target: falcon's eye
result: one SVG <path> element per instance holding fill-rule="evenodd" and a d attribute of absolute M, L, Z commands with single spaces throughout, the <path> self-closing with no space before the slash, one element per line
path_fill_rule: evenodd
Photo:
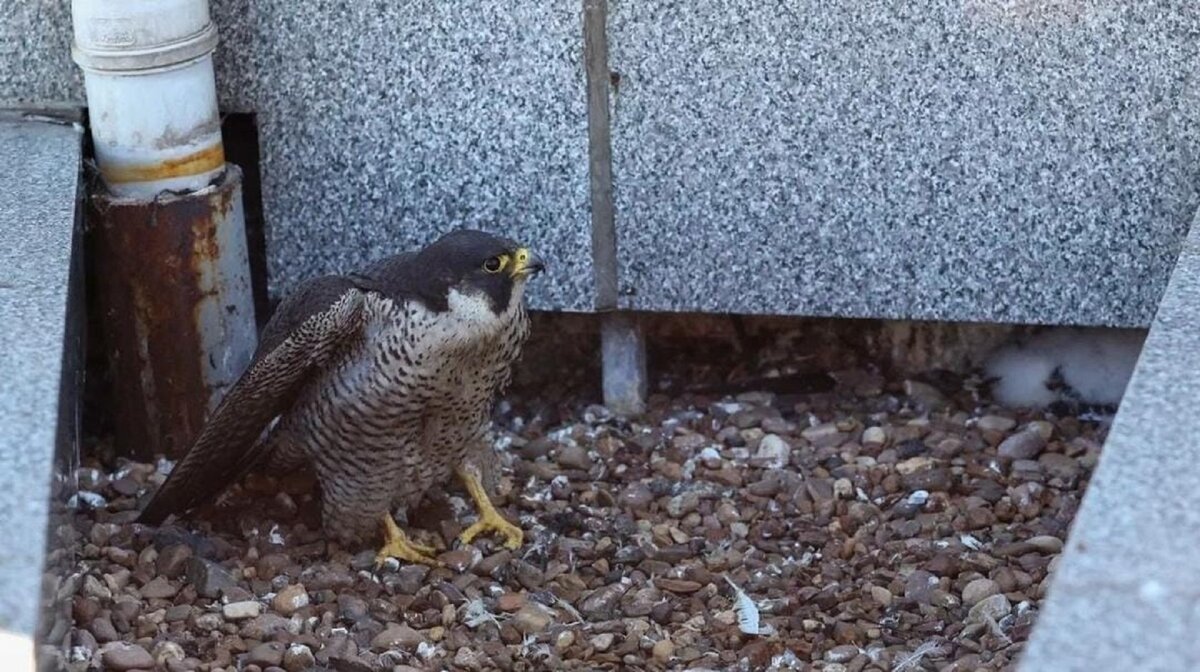
<path fill-rule="evenodd" d="M 490 273 L 497 273 L 504 268 L 506 259 L 502 257 L 491 257 L 483 265 L 484 270 Z"/>

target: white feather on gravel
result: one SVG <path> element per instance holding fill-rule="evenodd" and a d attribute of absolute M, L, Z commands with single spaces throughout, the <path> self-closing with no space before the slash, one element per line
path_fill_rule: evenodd
<path fill-rule="evenodd" d="M 735 607 L 737 615 L 739 628 L 743 634 L 763 636 L 769 636 L 775 634 L 774 628 L 768 624 L 760 622 L 760 613 L 757 604 L 736 584 L 726 575 L 725 580 L 735 592 Z"/>

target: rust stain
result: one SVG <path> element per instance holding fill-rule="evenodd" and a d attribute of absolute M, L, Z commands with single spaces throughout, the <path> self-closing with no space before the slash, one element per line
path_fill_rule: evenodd
<path fill-rule="evenodd" d="M 222 144 L 217 144 L 203 150 L 177 158 L 150 165 L 110 167 L 101 171 L 105 180 L 111 183 L 141 182 L 200 174 L 220 168 L 226 163 Z"/>
<path fill-rule="evenodd" d="M 149 459 L 160 453 L 177 458 L 191 445 L 205 418 L 209 393 L 205 373 L 205 356 L 201 336 L 200 307 L 211 293 L 201 282 L 220 257 L 214 218 L 218 208 L 236 187 L 234 181 L 223 181 L 215 193 L 205 196 L 166 196 L 152 202 L 133 202 L 94 194 L 89 200 L 89 219 L 93 222 L 90 252 L 96 268 L 96 299 L 106 317 L 102 342 L 112 368 L 114 421 L 120 453 Z"/>

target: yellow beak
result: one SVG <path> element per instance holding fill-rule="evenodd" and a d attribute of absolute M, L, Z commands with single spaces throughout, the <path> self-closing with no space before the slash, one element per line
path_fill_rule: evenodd
<path fill-rule="evenodd" d="M 527 248 L 520 248 L 513 254 L 513 262 L 510 268 L 510 274 L 515 278 L 521 278 L 544 271 L 545 269 L 545 263 L 540 257 Z"/>

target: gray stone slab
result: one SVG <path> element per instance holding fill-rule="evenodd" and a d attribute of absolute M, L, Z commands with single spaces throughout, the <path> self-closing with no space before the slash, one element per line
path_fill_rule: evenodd
<path fill-rule="evenodd" d="M 1147 326 L 1197 198 L 1200 101 L 1192 67 L 1200 53 L 1200 15 L 1184 2 L 1001 3 L 943 0 L 920 6 L 886 0 L 788 3 L 711 0 L 682 4 L 613 1 L 609 10 L 610 66 L 620 77 L 613 96 L 613 145 L 623 306 L 638 309 Z M 272 285 L 277 294 L 305 275 L 350 267 L 397 247 L 414 247 L 453 225 L 493 226 L 532 240 L 557 265 L 533 290 L 535 307 L 585 309 L 593 305 L 580 3 L 339 3 L 213 0 L 222 41 L 216 58 L 224 108 L 259 112 Z M 68 0 L 28 3 L 0 1 L 0 102 L 82 103 L 78 74 L 69 58 Z"/>
<path fill-rule="evenodd" d="M 1200 221 L 1198 217 L 1183 248 L 1092 479 L 1075 520 L 1045 603 L 1019 668 L 1021 672 L 1175 672 L 1200 669 L 1200 645 L 1194 635 L 1200 627 L 1200 598 L 1196 577 L 1200 546 L 1200 465 L 1196 449 L 1200 423 L 1195 404 L 1200 395 Z"/>
<path fill-rule="evenodd" d="M 227 108 L 256 110 L 260 124 L 263 186 L 270 272 L 273 288 L 283 291 L 310 274 L 349 269 L 381 255 L 422 245 L 453 227 L 468 226 L 501 232 L 530 244 L 549 260 L 551 272 L 530 287 L 530 303 L 537 308 L 590 309 L 593 303 L 588 195 L 586 104 L 582 59 L 580 6 L 576 3 L 547 3 L 528 0 L 461 3 L 422 2 L 361 4 L 269 1 L 217 3 L 217 16 L 226 46 L 221 54 L 219 76 Z"/>
<path fill-rule="evenodd" d="M 51 495 L 56 455 L 63 441 L 70 441 L 74 419 L 62 415 L 75 413 L 69 389 L 64 396 L 63 382 L 77 380 L 72 372 L 63 368 L 64 354 L 76 366 L 79 332 L 70 327 L 68 311 L 72 295 L 72 251 L 76 230 L 76 199 L 82 132 L 74 125 L 15 120 L 5 112 L 0 117 L 0 261 L 0 389 L 0 536 L 0 630 L 31 638 L 38 624 Z"/>
<path fill-rule="evenodd" d="M 82 75 L 69 57 L 72 37 L 69 0 L 41 0 L 34 2 L 19 0 L 0 0 L 0 108 L 13 108 L 65 104 L 80 105 L 84 99 Z"/>
<path fill-rule="evenodd" d="M 1147 326 L 1187 226 L 1199 202 L 1200 107 L 1194 66 L 1200 56 L 1200 15 L 1191 2 L 1031 2 L 848 0 L 774 3 L 740 0 L 663 3 L 614 0 L 609 28 L 610 65 L 621 77 L 613 105 L 614 182 L 624 305 L 635 308 L 876 317 Z"/>

